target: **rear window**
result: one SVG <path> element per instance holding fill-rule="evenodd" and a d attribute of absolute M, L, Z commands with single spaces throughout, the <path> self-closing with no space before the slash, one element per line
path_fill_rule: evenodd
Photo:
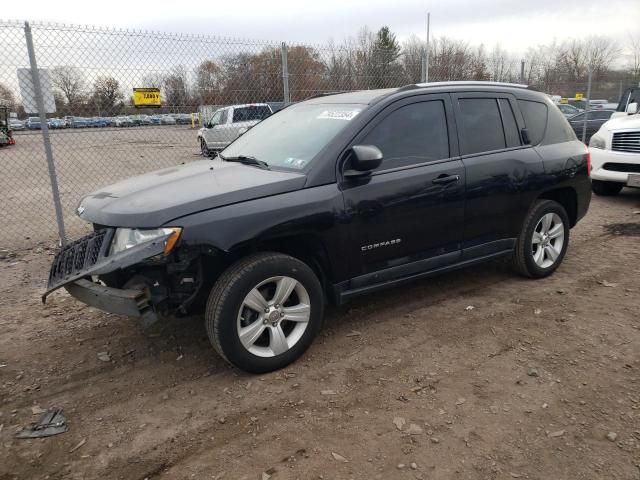
<path fill-rule="evenodd" d="M 496 98 L 461 98 L 459 102 L 462 123 L 464 144 L 462 154 L 470 154 L 502 149 L 506 148 L 505 136 L 500 113 Z"/>
<path fill-rule="evenodd" d="M 247 121 L 262 120 L 270 116 L 271 112 L 268 106 L 249 106 L 247 107 L 234 108 L 233 112 L 233 116 L 232 123 Z"/>
<path fill-rule="evenodd" d="M 531 145 L 536 145 L 540 143 L 544 135 L 547 119 L 547 106 L 543 103 L 525 100 L 518 100 L 518 104 L 522 113 Z M 556 109 L 559 115 L 563 115 Z"/>

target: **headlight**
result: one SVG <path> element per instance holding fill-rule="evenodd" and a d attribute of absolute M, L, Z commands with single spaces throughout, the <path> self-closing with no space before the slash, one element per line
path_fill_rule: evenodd
<path fill-rule="evenodd" d="M 597 135 L 593 135 L 590 140 L 589 143 L 589 147 L 601 149 L 605 149 L 606 148 L 606 144 L 605 139 Z"/>
<path fill-rule="evenodd" d="M 155 240 L 159 238 L 165 237 L 164 253 L 167 254 L 174 248 L 181 233 L 181 228 L 138 229 L 123 228 L 117 228 L 113 238 L 110 249 L 110 255 L 116 254 L 136 246 L 142 244 Z"/>

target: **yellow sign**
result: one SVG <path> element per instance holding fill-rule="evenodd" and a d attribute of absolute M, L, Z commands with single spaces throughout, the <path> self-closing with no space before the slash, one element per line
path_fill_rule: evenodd
<path fill-rule="evenodd" d="M 160 88 L 133 88 L 133 103 L 135 107 L 152 108 L 161 106 Z"/>
<path fill-rule="evenodd" d="M 584 98 L 582 93 L 576 93 L 575 96 L 576 101 L 584 100 L 582 99 Z"/>
<path fill-rule="evenodd" d="M 562 104 L 567 104 L 569 103 L 567 98 L 561 98 L 559 103 Z"/>

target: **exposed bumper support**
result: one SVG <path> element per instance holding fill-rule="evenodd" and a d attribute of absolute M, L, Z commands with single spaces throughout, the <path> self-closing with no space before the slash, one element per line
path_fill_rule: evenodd
<path fill-rule="evenodd" d="M 65 285 L 65 289 L 75 298 L 86 304 L 107 312 L 117 314 L 140 318 L 143 324 L 148 325 L 156 321 L 157 317 L 150 302 L 150 293 L 145 289 L 118 289 L 104 286 L 84 279 L 81 279 Z"/>

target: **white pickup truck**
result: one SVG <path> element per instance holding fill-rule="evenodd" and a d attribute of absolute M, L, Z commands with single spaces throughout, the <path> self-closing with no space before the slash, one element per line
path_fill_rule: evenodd
<path fill-rule="evenodd" d="M 596 134 L 592 136 L 589 143 L 592 165 L 592 190 L 598 195 L 616 196 L 624 186 L 640 188 L 640 114 L 638 110 L 638 103 L 632 102 L 625 106 L 625 111 L 615 113 L 610 120 L 603 124 Z"/>
<path fill-rule="evenodd" d="M 198 132 L 198 140 L 203 156 L 209 156 L 222 150 L 240 135 L 253 126 L 273 113 L 271 107 L 267 104 L 259 103 L 257 104 L 248 104 L 228 106 L 216 110 L 211 117 Z"/>

